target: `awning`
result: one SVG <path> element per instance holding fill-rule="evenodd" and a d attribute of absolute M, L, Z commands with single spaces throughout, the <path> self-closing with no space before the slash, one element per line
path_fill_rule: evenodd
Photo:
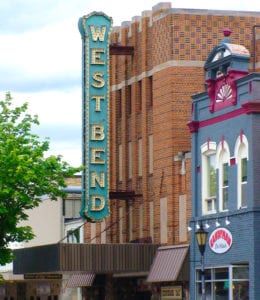
<path fill-rule="evenodd" d="M 15 258 L 13 262 L 13 270 L 14 274 L 28 274 L 47 273 L 76 274 L 91 273 L 96 274 L 119 273 L 149 272 L 154 256 L 158 248 L 158 246 L 154 244 L 143 243 L 137 244 L 132 243 L 126 244 L 81 244 L 59 243 L 57 244 L 45 245 L 28 248 L 18 249 L 14 251 Z"/>
<path fill-rule="evenodd" d="M 188 263 L 187 256 L 189 248 L 189 245 L 185 244 L 186 245 L 171 246 L 159 247 L 158 249 L 151 268 L 146 282 L 163 282 L 181 280 L 188 280 L 188 273 L 189 273 L 188 269 L 189 265 Z"/>
<path fill-rule="evenodd" d="M 88 286 L 92 286 L 93 280 L 94 282 L 95 274 L 91 273 L 87 274 L 75 274 L 71 275 L 66 284 L 67 289 L 68 288 L 79 287 Z"/>

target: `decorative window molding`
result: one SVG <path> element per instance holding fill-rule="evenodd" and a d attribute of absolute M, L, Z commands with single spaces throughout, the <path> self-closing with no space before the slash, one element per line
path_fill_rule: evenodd
<path fill-rule="evenodd" d="M 208 141 L 201 146 L 201 162 L 202 190 L 202 214 L 209 214 L 216 213 L 216 176 L 216 142 Z"/>
<path fill-rule="evenodd" d="M 224 211 L 228 210 L 228 199 L 229 181 L 229 177 L 228 172 L 229 174 L 230 158 L 230 152 L 229 147 L 226 141 L 222 140 L 219 144 L 217 148 L 216 157 L 216 167 L 218 170 L 218 199 L 219 209 L 220 211 Z"/>
<path fill-rule="evenodd" d="M 236 141 L 235 148 L 235 155 L 237 166 L 237 198 L 238 200 L 237 205 L 238 209 L 245 207 L 247 207 L 247 196 L 246 194 L 248 178 L 248 168 L 247 166 L 249 158 L 249 150 L 248 141 L 245 135 L 241 134 L 237 139 Z"/>

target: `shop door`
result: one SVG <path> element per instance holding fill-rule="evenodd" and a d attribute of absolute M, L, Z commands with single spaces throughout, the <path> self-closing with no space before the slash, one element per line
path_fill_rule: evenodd
<path fill-rule="evenodd" d="M 26 300 L 26 283 L 17 283 L 17 299 L 22 300 Z"/>

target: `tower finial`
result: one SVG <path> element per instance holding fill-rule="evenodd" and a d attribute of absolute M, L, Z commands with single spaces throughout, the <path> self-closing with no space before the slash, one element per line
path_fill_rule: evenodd
<path fill-rule="evenodd" d="M 225 28 L 223 31 L 223 33 L 225 37 L 229 37 L 230 36 L 232 32 L 229 28 Z"/>
<path fill-rule="evenodd" d="M 221 42 L 224 43 L 231 43 L 231 41 L 230 36 L 232 32 L 229 28 L 225 28 L 223 31 L 224 37 Z"/>

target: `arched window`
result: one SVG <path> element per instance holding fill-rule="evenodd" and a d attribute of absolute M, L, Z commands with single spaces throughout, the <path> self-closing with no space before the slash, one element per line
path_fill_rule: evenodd
<path fill-rule="evenodd" d="M 218 191 L 219 197 L 218 201 L 219 205 L 219 210 L 222 211 L 228 210 L 228 201 L 229 179 L 229 174 L 230 158 L 230 154 L 229 147 L 226 141 L 221 141 L 218 146 L 217 148 L 216 161 L 216 166 L 219 171 L 218 173 L 219 177 L 219 181 L 218 179 L 219 184 Z"/>
<path fill-rule="evenodd" d="M 202 164 L 201 168 L 202 176 L 202 214 L 208 214 L 216 212 L 216 143 L 211 141 L 205 143 L 201 146 Z"/>
<path fill-rule="evenodd" d="M 239 209 L 243 207 L 247 207 L 247 197 L 246 193 L 247 189 L 248 173 L 248 162 L 249 156 L 248 141 L 245 135 L 241 134 L 237 139 L 235 146 L 235 155 L 237 167 L 237 196 L 238 202 L 237 204 Z"/>

